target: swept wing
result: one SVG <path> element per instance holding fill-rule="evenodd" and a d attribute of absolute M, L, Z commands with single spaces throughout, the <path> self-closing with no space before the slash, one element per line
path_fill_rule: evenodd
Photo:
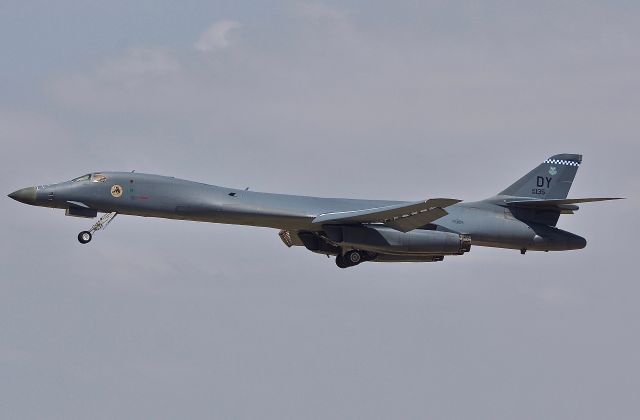
<path fill-rule="evenodd" d="M 448 214 L 444 208 L 460 202 L 461 200 L 445 198 L 434 198 L 420 201 L 408 204 L 402 204 L 373 208 L 351 211 L 327 213 L 317 216 L 312 223 L 323 224 L 351 224 L 374 223 L 382 223 L 392 228 L 402 232 L 407 232 L 432 222 Z"/>

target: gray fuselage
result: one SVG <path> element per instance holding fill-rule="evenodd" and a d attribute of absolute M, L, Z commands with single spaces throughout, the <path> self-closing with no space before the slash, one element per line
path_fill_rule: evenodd
<path fill-rule="evenodd" d="M 103 179 L 96 181 L 92 178 L 35 187 L 35 195 L 29 204 L 55 208 L 84 207 L 106 213 L 115 212 L 120 214 L 219 223 L 259 226 L 286 230 L 315 232 L 323 229 L 323 225 L 311 222 L 318 216 L 326 213 L 352 211 L 401 204 L 401 201 L 326 198 L 255 192 L 216 186 L 169 177 L 138 173 L 114 172 L 102 172 Z M 431 224 L 430 229 L 467 235 L 471 237 L 472 245 L 527 250 L 538 250 L 549 251 L 579 249 L 586 245 L 586 241 L 581 237 L 551 226 L 519 220 L 504 203 L 504 197 L 496 196 L 486 200 L 460 203 L 447 207 L 448 214 Z M 117 193 L 113 193 L 114 186 L 120 187 Z"/>

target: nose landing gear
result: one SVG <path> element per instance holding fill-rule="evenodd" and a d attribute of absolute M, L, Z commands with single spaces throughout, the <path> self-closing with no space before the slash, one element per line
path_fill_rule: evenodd
<path fill-rule="evenodd" d="M 117 214 L 116 212 L 110 212 L 112 213 L 107 213 L 102 216 L 88 231 L 83 231 L 78 234 L 78 240 L 81 244 L 85 244 L 89 243 L 92 239 L 93 233 L 99 230 L 106 228 L 109 223 L 114 219 Z"/>

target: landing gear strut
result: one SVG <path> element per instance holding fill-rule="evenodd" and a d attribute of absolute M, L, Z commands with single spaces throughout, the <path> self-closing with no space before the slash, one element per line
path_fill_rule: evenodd
<path fill-rule="evenodd" d="M 110 212 L 112 213 L 107 213 L 102 216 L 88 231 L 83 231 L 78 234 L 78 240 L 81 244 L 85 244 L 89 243 L 92 239 L 93 233 L 99 230 L 106 228 L 109 223 L 114 219 L 117 214 L 116 212 Z"/>

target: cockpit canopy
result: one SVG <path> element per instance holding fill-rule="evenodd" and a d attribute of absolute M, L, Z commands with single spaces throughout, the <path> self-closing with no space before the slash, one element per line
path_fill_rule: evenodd
<path fill-rule="evenodd" d="M 106 176 L 100 173 L 91 173 L 93 174 L 88 174 L 71 180 L 71 182 L 82 182 L 86 181 L 97 182 L 106 182 L 107 178 Z"/>

